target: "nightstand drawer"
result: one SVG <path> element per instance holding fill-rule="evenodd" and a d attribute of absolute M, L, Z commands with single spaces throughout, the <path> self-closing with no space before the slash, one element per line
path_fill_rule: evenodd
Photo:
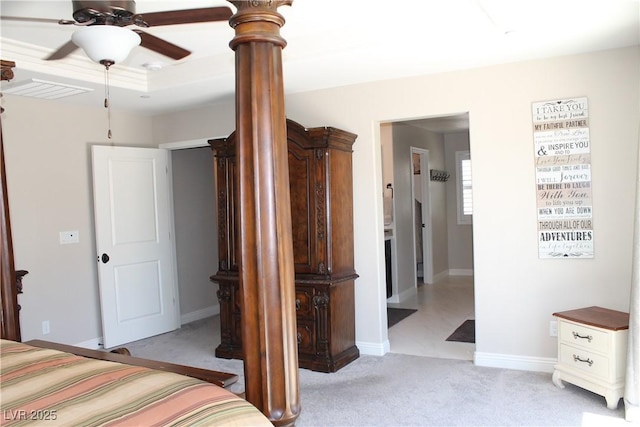
<path fill-rule="evenodd" d="M 578 346 L 586 349 L 603 353 L 609 353 L 609 339 L 610 335 L 605 331 L 599 329 L 573 323 L 568 321 L 560 320 L 559 323 L 559 330 L 560 342 L 574 346 Z"/>
<path fill-rule="evenodd" d="M 560 363 L 565 366 L 577 369 L 582 371 L 587 372 L 591 375 L 605 379 L 609 378 L 609 358 L 590 352 L 578 347 L 561 344 L 560 347 Z"/>

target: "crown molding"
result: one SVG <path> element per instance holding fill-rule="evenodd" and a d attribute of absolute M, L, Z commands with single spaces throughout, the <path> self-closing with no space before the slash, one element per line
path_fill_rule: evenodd
<path fill-rule="evenodd" d="M 51 54 L 51 50 L 43 47 L 0 37 L 3 59 L 14 61 L 17 69 L 21 69 L 53 75 L 63 78 L 76 80 L 98 84 L 104 83 L 104 70 L 103 66 L 92 61 L 88 57 L 78 54 L 72 54 L 61 60 L 48 61 L 41 59 Z M 112 87 L 117 87 L 144 92 L 148 92 L 148 71 L 140 70 L 122 65 L 109 68 L 109 82 Z"/>

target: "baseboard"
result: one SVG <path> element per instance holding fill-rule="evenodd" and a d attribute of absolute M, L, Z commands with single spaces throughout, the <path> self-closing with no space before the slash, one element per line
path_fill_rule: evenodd
<path fill-rule="evenodd" d="M 399 303 L 400 301 L 398 294 L 395 294 L 388 298 L 387 299 L 387 303 Z"/>
<path fill-rule="evenodd" d="M 437 283 L 442 280 L 446 279 L 449 275 L 449 274 L 448 270 L 444 270 L 446 271 L 443 271 L 434 275 L 432 279 L 432 283 L 434 284 Z"/>
<path fill-rule="evenodd" d="M 198 320 L 216 315 L 220 313 L 220 305 L 214 305 L 208 307 L 191 312 L 190 313 L 182 314 L 180 318 L 182 325 L 193 322 Z"/>
<path fill-rule="evenodd" d="M 452 269 L 448 270 L 448 275 L 451 276 L 473 276 L 474 272 L 473 273 L 473 269 Z"/>
<path fill-rule="evenodd" d="M 387 303 L 399 303 L 403 302 L 407 300 L 411 300 L 415 299 L 417 293 L 417 289 L 416 288 L 412 288 L 404 291 L 399 294 L 396 294 L 391 297 L 387 299 Z"/>
<path fill-rule="evenodd" d="M 411 288 L 404 291 L 399 294 L 399 301 L 402 302 L 409 300 L 415 300 L 417 293 L 417 289 L 415 288 Z"/>
<path fill-rule="evenodd" d="M 198 320 L 215 315 L 220 314 L 220 309 L 219 305 L 215 305 L 181 315 L 180 318 L 181 325 L 182 325 Z M 93 339 L 74 344 L 75 346 L 90 349 L 102 349 L 103 347 L 102 343 L 103 339 L 102 337 L 98 337 Z"/>
<path fill-rule="evenodd" d="M 102 349 L 103 348 L 102 341 L 103 341 L 102 337 L 98 337 L 93 339 L 74 344 L 74 346 L 79 347 L 96 350 L 98 349 Z"/>
<path fill-rule="evenodd" d="M 388 338 L 384 343 L 358 342 L 355 343 L 359 350 L 361 355 L 365 355 L 382 356 L 390 351 L 390 344 Z"/>
<path fill-rule="evenodd" d="M 554 365 L 558 362 L 556 358 L 548 358 L 510 355 L 506 354 L 487 353 L 481 352 L 474 352 L 474 363 L 479 366 L 500 368 L 518 370 L 552 373 Z"/>

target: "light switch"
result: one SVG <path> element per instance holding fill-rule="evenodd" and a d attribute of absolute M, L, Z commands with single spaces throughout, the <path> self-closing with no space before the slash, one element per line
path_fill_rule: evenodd
<path fill-rule="evenodd" d="M 73 231 L 63 231 L 59 233 L 60 235 L 60 244 L 67 244 L 78 243 L 79 241 L 79 231 L 75 230 Z"/>

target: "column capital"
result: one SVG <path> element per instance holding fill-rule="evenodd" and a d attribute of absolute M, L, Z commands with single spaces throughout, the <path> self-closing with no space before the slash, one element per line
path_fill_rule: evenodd
<path fill-rule="evenodd" d="M 229 25 L 237 31 L 234 38 L 229 44 L 232 50 L 236 50 L 237 46 L 244 43 L 255 42 L 268 42 L 284 48 L 287 42 L 280 36 L 279 31 L 285 22 L 284 18 L 277 12 L 277 8 L 283 5 L 291 5 L 294 0 L 228 0 L 237 8 L 237 12 L 229 19 Z"/>

